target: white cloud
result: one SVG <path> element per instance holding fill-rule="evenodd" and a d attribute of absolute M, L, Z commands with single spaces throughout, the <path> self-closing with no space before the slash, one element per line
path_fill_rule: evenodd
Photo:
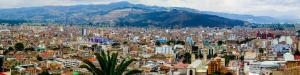
<path fill-rule="evenodd" d="M 256 15 L 263 16 L 269 16 L 278 17 L 287 16 L 298 17 L 300 18 L 300 7 L 300 0 L 1 0 L 0 3 L 0 8 L 5 8 L 26 7 L 38 6 L 55 5 L 67 5 L 88 4 L 106 4 L 111 2 L 124 1 L 128 1 L 132 3 L 139 3 L 148 5 L 152 5 L 170 7 L 186 7 L 200 10 L 205 11 L 210 11 L 225 12 L 229 13 L 246 14 Z"/>

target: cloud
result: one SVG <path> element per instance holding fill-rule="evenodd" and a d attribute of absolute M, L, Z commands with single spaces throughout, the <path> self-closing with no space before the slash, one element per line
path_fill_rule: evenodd
<path fill-rule="evenodd" d="M 128 1 L 132 3 L 161 6 L 168 7 L 186 7 L 196 9 L 203 11 L 210 11 L 223 12 L 241 14 L 248 14 L 262 16 L 285 17 L 283 16 L 287 16 L 296 17 L 300 18 L 300 10 L 300 0 L 1 0 L 0 3 L 0 8 L 6 8 L 27 7 L 38 6 L 59 5 L 68 5 L 89 4 L 105 4 L 113 2 L 124 1 Z"/>

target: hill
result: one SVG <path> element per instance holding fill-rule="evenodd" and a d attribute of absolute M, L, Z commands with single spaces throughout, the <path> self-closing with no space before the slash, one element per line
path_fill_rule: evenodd
<path fill-rule="evenodd" d="M 23 20 L 38 23 L 51 23 L 68 24 L 91 25 L 103 25 L 126 26 L 145 26 L 154 25 L 159 27 L 180 25 L 178 27 L 205 26 L 218 27 L 222 27 L 226 26 L 230 27 L 238 25 L 243 25 L 248 24 L 248 22 L 239 20 L 230 19 L 213 15 L 200 13 L 196 13 L 191 11 L 183 10 L 171 10 L 168 8 L 153 6 L 148 6 L 140 4 L 132 4 L 128 2 L 122 1 L 124 2 L 119 2 L 115 3 L 98 5 L 86 5 L 64 6 L 55 6 L 33 7 L 22 8 L 6 9 L 0 9 L 0 19 L 11 20 Z"/>

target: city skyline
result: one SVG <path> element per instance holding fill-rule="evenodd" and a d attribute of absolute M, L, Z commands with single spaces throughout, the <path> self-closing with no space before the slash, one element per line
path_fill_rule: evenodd
<path fill-rule="evenodd" d="M 300 0 L 0 0 L 0 75 L 300 75 Z"/>

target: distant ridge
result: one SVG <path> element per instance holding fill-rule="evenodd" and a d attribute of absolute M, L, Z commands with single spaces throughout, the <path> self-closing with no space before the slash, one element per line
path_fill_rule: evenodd
<path fill-rule="evenodd" d="M 68 24 L 93 25 L 124 26 L 146 26 L 153 25 L 159 27 L 171 27 L 175 26 L 184 27 L 207 26 L 212 27 L 229 27 L 242 25 L 249 24 L 247 21 L 237 20 L 221 17 L 214 15 L 207 14 L 184 10 L 178 9 L 173 9 L 171 10 L 167 8 L 154 6 L 148 6 L 140 4 L 132 4 L 123 0 L 122 2 L 118 2 L 109 4 L 95 5 L 86 5 L 64 6 L 55 6 L 33 7 L 20 8 L 10 9 L 0 9 L 0 19 L 11 20 L 18 19 L 38 23 L 51 23 Z"/>
<path fill-rule="evenodd" d="M 23 20 L 6 20 L 0 19 L 0 23 L 15 24 L 27 23 L 27 21 Z"/>
<path fill-rule="evenodd" d="M 175 9 L 171 11 L 166 11 L 154 12 L 142 14 L 132 14 L 126 17 L 120 19 L 118 23 L 128 25 L 132 25 L 136 26 L 143 25 L 141 26 L 153 25 L 158 26 L 169 27 L 177 25 L 180 25 L 184 27 L 204 26 L 207 27 L 222 27 L 229 26 L 227 27 L 244 25 L 245 23 L 244 21 L 236 20 L 229 19 L 213 15 L 201 14 L 184 11 L 176 10 Z"/>

